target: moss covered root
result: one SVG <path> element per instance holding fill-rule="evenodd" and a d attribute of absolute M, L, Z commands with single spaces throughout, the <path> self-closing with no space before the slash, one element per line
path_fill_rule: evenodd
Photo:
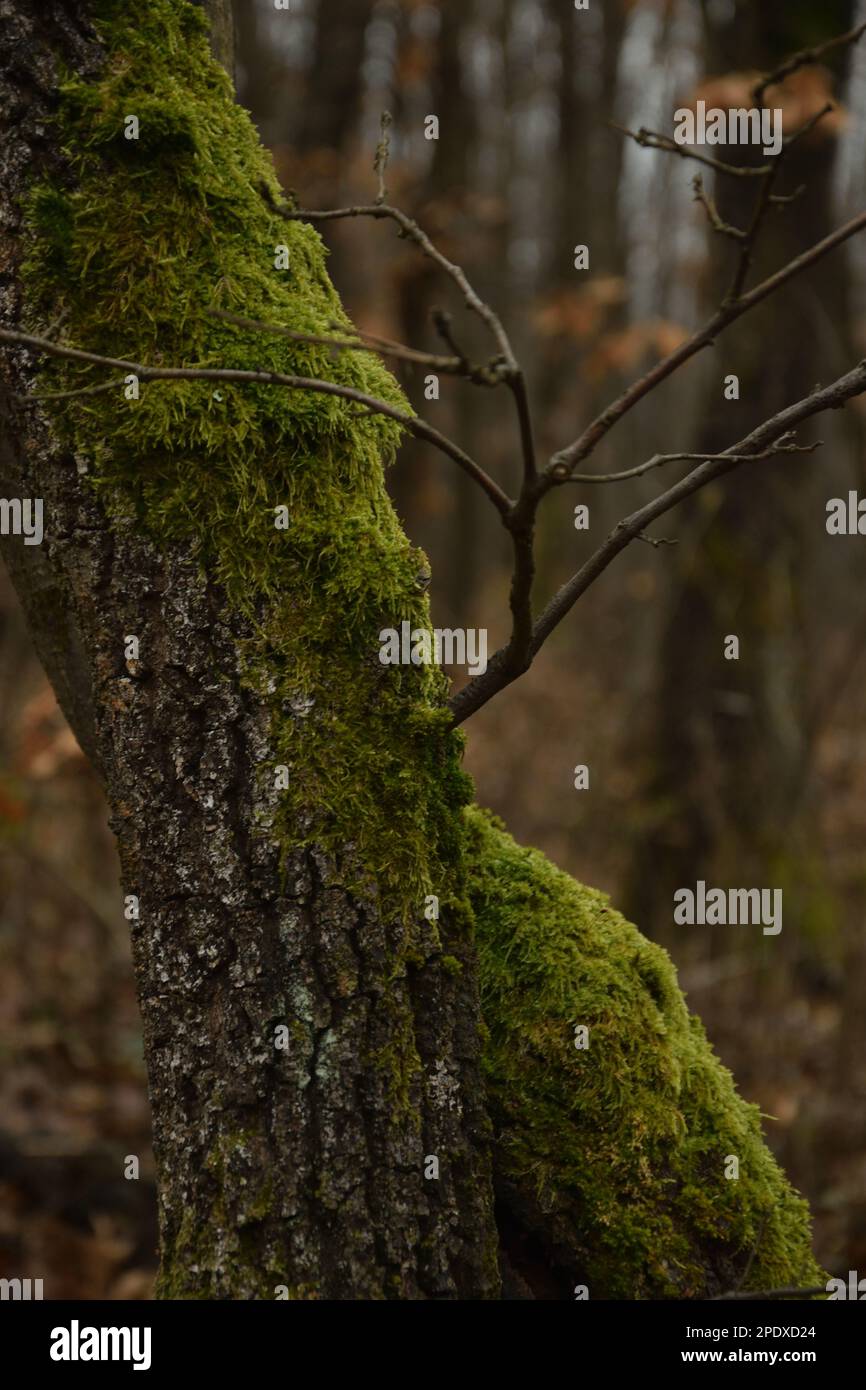
<path fill-rule="evenodd" d="M 716 1057 L 697 1018 L 689 1014 L 667 952 L 647 940 L 616 912 L 602 893 L 580 885 L 533 850 L 519 848 L 497 820 L 474 809 L 468 811 L 470 892 L 477 921 L 483 1012 L 488 1031 L 485 1068 L 496 1137 L 496 1165 L 500 1194 L 522 1222 L 542 1237 L 562 1282 L 584 1282 L 591 1297 L 633 1299 L 701 1297 L 729 1290 L 819 1285 L 827 1280 L 811 1253 L 808 1207 L 789 1184 L 763 1140 L 758 1109 L 737 1095 L 731 1074 Z"/>

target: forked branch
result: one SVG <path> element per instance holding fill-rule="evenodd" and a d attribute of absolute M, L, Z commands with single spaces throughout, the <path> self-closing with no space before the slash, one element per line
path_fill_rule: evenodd
<path fill-rule="evenodd" d="M 828 54 L 842 48 L 856 44 L 866 32 L 866 21 L 820 45 L 801 50 L 790 56 L 775 68 L 761 78 L 752 91 L 756 105 L 761 105 L 768 88 L 778 84 L 803 67 L 820 63 Z"/>
<path fill-rule="evenodd" d="M 737 244 L 738 253 L 729 292 L 714 314 L 683 343 L 620 393 L 571 443 L 556 451 L 540 471 L 536 459 L 532 418 L 525 378 L 501 319 L 473 288 L 462 268 L 451 261 L 409 215 L 387 202 L 386 180 L 390 118 L 384 115 L 374 163 L 378 189 L 375 202 L 328 210 L 301 210 L 278 203 L 269 189 L 262 190 L 271 207 L 286 219 L 320 223 L 362 217 L 395 222 L 400 234 L 443 271 L 457 287 L 467 308 L 481 319 L 491 336 L 496 353 L 485 363 L 470 363 L 458 345 L 448 316 L 439 312 L 435 322 L 450 354 L 432 353 L 356 331 L 350 337 L 335 324 L 336 336 L 308 335 L 283 326 L 221 312 L 217 316 L 242 328 L 280 334 L 339 352 L 369 350 L 491 387 L 506 385 L 514 398 L 519 439 L 520 482 L 516 500 L 472 457 L 428 422 L 348 386 L 284 373 L 226 368 L 155 367 L 87 352 L 13 327 L 0 328 L 0 341 L 86 364 L 135 374 L 141 381 L 180 380 L 252 382 L 335 395 L 353 402 L 362 412 L 387 416 L 455 461 L 492 502 L 512 541 L 513 563 L 510 592 L 511 634 L 486 668 L 449 702 L 457 725 L 525 671 L 551 632 L 623 549 L 635 539 L 657 546 L 674 543 L 670 538 L 649 536 L 647 527 L 693 493 L 743 464 L 786 454 L 812 452 L 818 445 L 796 445 L 793 432 L 806 420 L 866 392 L 866 362 L 768 420 L 721 454 L 658 453 L 635 467 L 608 474 L 576 473 L 577 468 L 628 412 L 739 319 L 866 227 L 865 210 L 750 289 L 745 288 L 757 243 L 771 206 L 784 206 L 802 193 L 776 193 L 776 182 L 787 152 L 832 108 L 825 106 L 782 143 L 780 150 L 761 166 L 738 166 L 706 156 L 648 129 L 621 132 L 642 146 L 698 161 L 724 176 L 759 181 L 749 225 L 740 229 L 724 221 L 699 176 L 693 186 L 714 231 Z M 550 491 L 565 483 L 597 484 L 630 481 L 667 463 L 696 463 L 686 476 L 621 521 L 587 561 L 555 594 L 537 619 L 533 619 L 534 540 L 539 504 Z M 795 54 L 756 84 L 755 99 L 760 105 L 768 88 L 799 69 L 860 38 L 866 31 L 863 24 L 823 45 Z M 123 382 L 113 379 L 29 399 L 60 399 L 112 390 Z"/>
<path fill-rule="evenodd" d="M 394 420 L 412 434 L 432 444 L 456 462 L 480 486 L 504 517 L 514 504 L 495 481 L 460 447 L 427 422 L 354 388 L 322 380 L 269 371 L 226 368 L 157 367 L 93 353 L 67 346 L 16 328 L 0 327 L 0 341 L 19 345 L 53 356 L 122 371 L 136 376 L 142 381 L 188 380 L 266 384 L 332 395 L 354 402 L 371 412 Z M 115 383 L 109 382 L 76 390 L 30 396 L 28 400 L 70 397 L 106 389 Z"/>

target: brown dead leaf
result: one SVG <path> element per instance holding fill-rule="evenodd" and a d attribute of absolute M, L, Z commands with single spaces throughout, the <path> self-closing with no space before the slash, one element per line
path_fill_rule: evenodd
<path fill-rule="evenodd" d="M 67 763 L 84 762 L 84 756 L 57 703 L 53 690 L 47 682 L 28 701 L 21 714 L 18 743 L 18 752 L 15 762 L 16 770 L 41 780 L 52 776 Z"/>
<path fill-rule="evenodd" d="M 578 341 L 583 340 L 597 332 L 607 312 L 623 303 L 626 297 L 626 284 L 621 276 L 599 276 L 585 286 L 572 290 L 560 290 L 534 313 L 533 320 L 537 332 L 544 337 L 567 336 Z"/>
<path fill-rule="evenodd" d="M 833 94 L 833 75 L 827 68 L 817 65 L 798 70 L 782 82 L 767 89 L 764 102 L 770 107 L 781 109 L 784 135 L 791 136 L 831 100 L 834 107 L 805 138 L 811 142 L 824 140 L 839 133 L 846 123 L 845 111 L 835 100 Z M 707 108 L 736 109 L 754 106 L 753 89 L 761 74 L 754 72 L 735 72 L 703 80 L 696 89 L 690 104 L 694 108 L 698 100 L 706 101 Z"/>
<path fill-rule="evenodd" d="M 626 328 L 602 335 L 587 360 L 588 377 L 596 381 L 613 372 L 623 373 L 634 371 L 645 357 L 661 358 L 675 350 L 688 336 L 687 330 L 672 321 L 657 319 L 631 325 Z"/>

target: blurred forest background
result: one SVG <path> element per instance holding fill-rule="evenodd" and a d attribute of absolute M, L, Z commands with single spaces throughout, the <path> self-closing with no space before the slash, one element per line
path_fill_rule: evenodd
<path fill-rule="evenodd" d="M 632 546 L 590 591 L 524 677 L 469 721 L 467 759 L 479 799 L 576 877 L 607 890 L 634 922 L 673 953 L 687 997 L 746 1096 L 761 1107 L 770 1144 L 814 1209 L 817 1253 L 834 1274 L 866 1269 L 866 708 L 866 540 L 826 536 L 825 501 L 866 485 L 862 400 L 802 437 L 827 441 L 817 454 L 756 463 L 700 494 L 657 527 L 678 546 Z M 608 124 L 672 131 L 673 109 L 702 97 L 711 105 L 749 106 L 752 73 L 866 19 L 866 0 L 595 0 L 581 13 L 567 0 L 293 0 L 288 13 L 263 0 L 237 3 L 238 89 L 301 206 L 321 208 L 371 200 L 380 111 L 392 112 L 390 200 L 412 213 L 504 318 L 528 373 L 542 458 L 575 437 L 587 420 L 714 309 L 732 272 L 733 245 L 711 233 L 690 189 L 695 164 L 634 146 Z M 155 1224 L 147 1106 L 135 998 L 114 850 L 100 789 L 59 713 L 4 574 L 0 595 L 0 1276 L 45 1277 L 48 1297 L 149 1297 L 155 1263 Z M 632 413 L 597 452 L 594 468 L 629 468 L 656 451 L 715 451 L 866 354 L 866 237 L 860 236 L 745 319 Z M 782 191 L 807 190 L 767 223 L 755 271 L 761 277 L 862 207 L 866 198 L 866 39 L 818 68 L 806 68 L 767 96 L 791 132 L 831 97 L 837 107 L 792 154 Z M 487 501 L 442 457 L 411 441 L 390 474 L 393 496 L 410 535 L 430 555 L 435 623 L 489 628 L 492 647 L 507 634 L 507 539 Z M 447 282 L 386 224 L 355 220 L 326 226 L 331 272 L 351 316 L 363 330 L 439 351 L 430 310 L 448 308 L 471 356 L 481 343 Z M 654 472 L 627 484 L 558 490 L 543 511 L 538 599 L 564 580 L 616 522 L 663 485 Z M 423 373 L 398 372 L 417 409 L 513 486 L 518 465 L 515 432 L 502 396 L 443 377 L 440 401 L 424 401 Z M 672 892 L 701 878 L 710 885 L 784 888 L 784 931 L 772 939 L 753 927 L 673 927 Z M 724 216 L 743 222 L 748 180 L 715 189 Z M 576 503 L 590 504 L 590 533 L 573 529 Z M 723 660 L 725 634 L 740 635 L 740 661 Z M 590 791 L 573 789 L 575 764 L 590 765 Z M 590 246 L 590 271 L 573 269 L 575 244 Z M 723 377 L 739 374 L 740 401 L 724 400 Z M 124 1180 L 124 1157 L 140 1156 L 141 1181 Z M 426 115 L 440 117 L 439 141 L 424 139 Z"/>

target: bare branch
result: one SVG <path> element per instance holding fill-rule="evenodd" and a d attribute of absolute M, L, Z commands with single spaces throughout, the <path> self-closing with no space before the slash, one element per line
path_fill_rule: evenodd
<path fill-rule="evenodd" d="M 228 322 L 236 326 L 288 337 L 292 340 L 330 347 L 341 350 L 374 351 L 419 365 L 428 366 L 445 374 L 468 374 L 475 370 L 482 372 L 482 368 L 475 368 L 464 359 L 423 352 L 398 343 L 356 330 L 356 338 L 339 338 L 304 333 L 279 325 L 219 310 L 207 310 L 208 315 Z M 484 384 L 497 384 L 486 380 Z"/>
<path fill-rule="evenodd" d="M 11 398 L 21 402 L 41 402 L 49 400 L 62 400 L 96 395 L 105 393 L 111 390 L 118 390 L 126 384 L 126 378 L 115 378 L 107 381 L 84 387 L 55 391 L 37 392 L 15 395 Z"/>
<path fill-rule="evenodd" d="M 49 325 L 46 331 L 46 337 L 52 337 L 67 320 L 71 311 L 66 307 L 62 307 Z"/>
<path fill-rule="evenodd" d="M 746 166 L 733 165 L 702 154 L 686 146 L 678 144 L 672 137 L 640 127 L 637 133 L 612 121 L 607 124 L 613 129 L 635 141 L 641 147 L 659 150 L 676 155 L 681 158 L 696 160 L 720 173 L 740 178 L 751 178 L 764 176 L 770 169 L 770 165 Z"/>
<path fill-rule="evenodd" d="M 573 474 L 562 482 L 592 484 L 618 482 L 640 476 L 651 470 L 669 463 L 682 461 L 703 462 L 724 457 L 730 459 L 735 458 L 737 462 L 755 461 L 771 457 L 784 453 L 811 453 L 823 444 L 822 440 L 810 445 L 802 446 L 787 442 L 787 435 L 769 449 L 759 454 L 741 456 L 704 454 L 687 452 L 664 454 L 658 454 L 634 468 L 610 474 Z"/>
<path fill-rule="evenodd" d="M 806 191 L 806 184 L 800 184 L 790 195 L 771 194 L 769 200 L 771 204 L 783 206 L 793 203 Z"/>
<path fill-rule="evenodd" d="M 475 292 L 462 268 L 449 260 L 410 216 L 385 201 L 391 117 L 384 111 L 374 159 L 378 188 L 374 203 L 329 210 L 304 210 L 280 204 L 269 185 L 262 190 L 270 206 L 285 219 L 314 222 L 360 217 L 392 220 L 404 236 L 451 278 L 468 309 L 480 317 L 492 336 L 498 353 L 483 364 L 471 363 L 456 341 L 448 314 L 436 310 L 433 322 L 453 355 L 427 353 L 355 330 L 348 337 L 337 323 L 335 337 L 314 335 L 220 311 L 209 312 L 239 327 L 278 334 L 338 351 L 370 350 L 489 386 L 505 383 L 514 397 L 520 438 L 523 482 L 514 502 L 472 457 L 425 421 L 355 389 L 320 380 L 263 370 L 151 367 L 83 352 L 13 329 L 0 329 L 0 339 L 76 361 L 130 371 L 144 381 L 183 379 L 265 383 L 335 395 L 351 401 L 357 414 L 382 414 L 441 450 L 472 477 L 494 504 L 512 541 L 513 567 L 509 600 L 512 617 L 511 636 L 481 673 L 450 701 L 455 724 L 460 723 L 526 669 L 545 640 L 583 593 L 633 539 L 657 547 L 679 543 L 675 538 L 651 536 L 646 528 L 683 499 L 742 464 L 783 454 L 810 453 L 820 445 L 799 446 L 793 440 L 796 424 L 826 409 L 837 408 L 866 389 L 866 363 L 765 422 L 738 444 L 718 455 L 687 453 L 657 454 L 636 467 L 605 475 L 576 474 L 575 469 L 629 410 L 717 337 L 722 330 L 866 226 L 864 211 L 750 290 L 744 291 L 758 237 L 771 206 L 785 207 L 804 191 L 778 195 L 774 190 L 786 153 L 833 108 L 827 104 L 784 141 L 778 154 L 759 166 L 739 166 L 713 158 L 642 126 L 638 132 L 613 126 L 639 145 L 697 161 L 721 175 L 761 180 L 748 228 L 727 224 L 699 175 L 692 185 L 714 231 L 738 243 L 739 253 L 728 295 L 706 324 L 618 396 L 570 445 L 554 454 L 541 474 L 538 470 L 526 381 L 498 314 Z M 538 508 L 545 494 L 560 483 L 610 483 L 632 479 L 672 461 L 698 465 L 652 501 L 622 520 L 578 572 L 555 594 L 537 621 L 533 621 L 532 592 L 535 574 L 534 535 Z M 758 83 L 755 99 L 762 100 L 768 87 L 833 49 L 860 40 L 865 24 L 821 46 L 798 53 Z M 44 400 L 106 392 L 122 383 L 113 381 L 45 395 Z M 781 1297 L 798 1291 L 775 1291 Z"/>
<path fill-rule="evenodd" d="M 431 311 L 431 318 L 435 329 L 446 345 L 456 354 L 459 361 L 464 364 L 468 362 L 465 354 L 457 342 L 454 334 L 451 316 L 448 312 L 438 307 L 433 307 Z"/>
<path fill-rule="evenodd" d="M 740 1277 L 732 1293 L 738 1294 L 749 1277 L 754 1261 L 762 1242 L 770 1214 L 769 1207 L 762 1216 L 756 1240 L 750 1251 L 747 1261 Z"/>
<path fill-rule="evenodd" d="M 761 227 L 770 205 L 770 200 L 785 152 L 784 145 L 779 154 L 771 163 L 762 181 L 750 224 L 743 239 L 739 258 L 729 290 L 723 303 L 736 302 L 740 299 L 751 264 Z"/>
<path fill-rule="evenodd" d="M 763 178 L 750 225 L 744 237 L 739 260 L 725 302 L 739 300 L 750 270 L 760 232 L 767 214 L 774 201 L 773 189 L 786 156 L 795 143 L 813 129 L 824 116 L 833 109 L 832 103 L 827 103 L 790 136 L 785 139 L 779 152 L 771 161 L 768 171 Z"/>
<path fill-rule="evenodd" d="M 644 532 L 638 532 L 634 538 L 644 542 L 655 548 L 667 545 L 676 545 L 680 542 L 677 538 L 657 537 L 652 537 Z"/>
<path fill-rule="evenodd" d="M 795 131 L 791 135 L 784 138 L 782 150 L 777 158 L 781 158 L 781 155 L 797 142 L 813 130 L 824 117 L 835 109 L 833 103 L 829 101 L 810 117 Z"/>
<path fill-rule="evenodd" d="M 390 141 L 388 131 L 393 119 L 388 111 L 383 111 L 380 118 L 380 139 L 375 152 L 373 167 L 378 179 L 378 191 L 376 203 L 380 205 L 385 201 L 387 194 L 384 180 L 389 157 L 389 147 Z"/>
<path fill-rule="evenodd" d="M 487 369 L 492 379 L 491 385 L 504 380 L 511 390 L 516 406 L 520 435 L 524 482 L 525 487 L 533 484 L 537 471 L 531 414 L 524 374 L 517 363 L 511 368 L 503 358 L 492 360 Z M 433 309 L 433 320 L 439 334 L 451 349 L 458 353 L 465 367 L 465 374 L 470 375 L 471 368 L 454 337 L 451 316 L 441 309 Z"/>
<path fill-rule="evenodd" d="M 705 347 L 710 346 L 721 331 L 798 275 L 815 264 L 831 251 L 866 227 L 866 212 L 862 212 L 814 245 L 736 300 L 723 305 L 702 328 L 630 386 L 597 417 L 571 445 L 553 455 L 542 475 L 548 485 L 567 479 L 576 465 L 591 454 L 599 442 L 621 418 L 652 390 Z"/>
<path fill-rule="evenodd" d="M 766 421 L 728 451 L 704 462 L 659 496 L 619 522 L 607 538 L 574 576 L 558 591 L 534 625 L 529 660 L 533 657 L 580 597 L 608 567 L 619 553 L 656 519 L 711 482 L 756 457 L 791 432 L 805 420 L 828 409 L 841 408 L 849 399 L 866 392 L 866 363 L 865 359 L 848 373 L 827 387 L 821 388 Z M 506 647 L 494 654 L 484 673 L 475 677 L 449 702 L 456 724 L 460 724 L 521 672 L 512 672 Z"/>
<path fill-rule="evenodd" d="M 525 486 L 533 486 L 537 476 L 537 470 L 531 414 L 525 380 L 522 371 L 518 371 L 508 382 L 515 400 L 520 431 Z"/>
<path fill-rule="evenodd" d="M 332 395 L 355 402 L 375 413 L 397 421 L 412 434 L 429 442 L 455 461 L 484 491 L 504 518 L 514 504 L 491 477 L 457 445 L 425 421 L 353 388 L 315 379 L 268 371 L 216 368 L 151 367 L 125 360 L 112 358 L 61 345 L 17 329 L 0 328 L 0 341 L 16 344 L 63 358 L 122 370 L 136 375 L 142 380 L 202 380 L 262 383 Z"/>
<path fill-rule="evenodd" d="M 388 126 L 392 119 L 386 111 L 382 117 L 382 134 L 373 164 L 379 178 L 379 192 L 374 206 L 361 205 L 335 210 L 281 210 L 284 217 L 295 220 L 322 221 L 354 216 L 388 217 L 397 222 L 402 234 L 414 242 L 426 256 L 439 265 L 458 287 L 468 308 L 477 314 L 487 326 L 500 350 L 503 364 L 498 377 L 509 384 L 516 406 L 521 442 L 524 488 L 534 485 L 537 473 L 531 413 L 524 377 L 504 327 L 495 312 L 472 288 L 462 268 L 449 260 L 434 244 L 413 219 L 399 209 L 385 203 L 384 173 L 388 156 Z M 448 317 L 439 311 L 436 320 L 440 333 L 465 364 L 463 374 L 487 384 L 495 384 L 495 380 L 486 380 L 481 369 L 473 370 L 454 341 Z M 498 364 L 492 362 L 487 370 L 492 374 L 496 373 Z"/>
<path fill-rule="evenodd" d="M 804 420 L 828 409 L 840 408 L 848 400 L 866 391 L 866 359 L 854 369 L 827 387 L 820 388 L 759 426 L 730 450 L 704 462 L 659 496 L 619 523 L 607 539 L 586 564 L 556 595 L 536 624 L 532 649 L 536 651 L 581 593 L 585 591 L 638 532 L 683 500 L 711 482 L 756 457 L 781 437 L 788 434 Z"/>
<path fill-rule="evenodd" d="M 699 174 L 694 176 L 692 184 L 696 201 L 700 202 L 705 210 L 713 230 L 722 235 L 738 240 L 744 240 L 747 236 L 747 232 L 724 221 L 720 215 L 714 199 L 705 192 L 702 176 Z"/>
<path fill-rule="evenodd" d="M 806 66 L 819 63 L 829 53 L 839 48 L 857 43 L 866 31 L 866 21 L 848 31 L 831 39 L 820 45 L 798 51 L 770 72 L 762 77 L 753 90 L 753 96 L 757 105 L 762 105 L 765 92 L 771 86 L 777 85 L 794 72 Z"/>
<path fill-rule="evenodd" d="M 458 287 L 468 308 L 477 314 L 485 323 L 496 341 L 510 371 L 517 370 L 517 363 L 508 337 L 497 315 L 477 294 L 469 283 L 463 270 L 438 250 L 414 220 L 397 208 L 385 203 L 376 203 L 371 205 L 360 205 L 330 210 L 306 210 L 280 209 L 281 215 L 288 220 L 319 222 L 355 217 L 386 218 L 396 222 L 404 236 L 413 241 L 425 255 L 439 265 Z"/>

